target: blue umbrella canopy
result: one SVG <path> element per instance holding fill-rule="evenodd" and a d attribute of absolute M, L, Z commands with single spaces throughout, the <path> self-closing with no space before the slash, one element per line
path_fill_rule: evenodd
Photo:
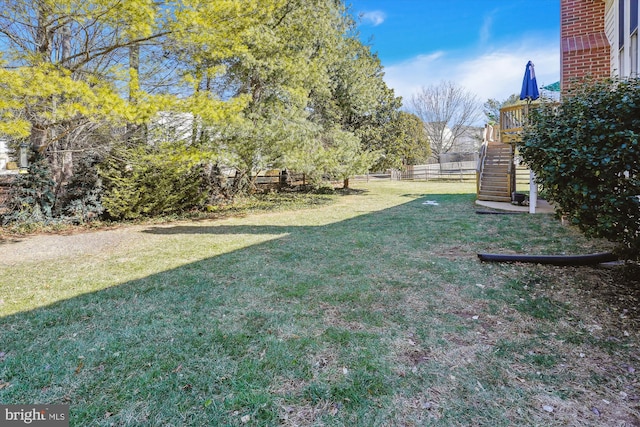
<path fill-rule="evenodd" d="M 539 92 L 537 83 L 535 75 L 534 64 L 530 60 L 526 67 L 522 87 L 520 97 L 521 100 L 526 100 L 530 101 L 535 100 L 539 98 Z"/>

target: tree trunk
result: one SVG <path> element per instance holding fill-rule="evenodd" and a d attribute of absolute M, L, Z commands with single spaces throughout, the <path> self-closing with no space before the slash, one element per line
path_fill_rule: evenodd
<path fill-rule="evenodd" d="M 38 9 L 38 26 L 36 30 L 36 51 L 40 56 L 39 61 L 43 61 L 51 62 L 51 45 L 53 38 L 53 33 L 48 26 L 47 20 L 51 13 L 50 9 L 46 5 L 41 3 Z"/>
<path fill-rule="evenodd" d="M 135 105 L 137 92 L 139 89 L 139 46 L 135 44 L 129 47 L 129 102 Z M 126 128 L 127 138 L 130 142 L 135 139 L 134 136 L 139 127 L 132 123 L 127 123 Z"/>
<path fill-rule="evenodd" d="M 344 189 L 348 189 L 349 187 L 349 179 L 348 177 L 343 180 L 343 187 Z"/>
<path fill-rule="evenodd" d="M 40 4 L 38 11 L 38 25 L 36 29 L 36 52 L 38 55 L 37 61 L 42 62 L 51 62 L 51 44 L 53 37 L 53 33 L 48 26 L 47 20 L 50 15 L 50 9 L 44 4 Z M 30 139 L 32 150 L 39 153 L 43 152 L 47 144 L 47 126 L 39 120 L 37 112 L 31 118 L 31 132 Z M 41 103 L 47 103 L 47 99 L 42 99 Z"/>
<path fill-rule="evenodd" d="M 70 57 L 71 51 L 71 31 L 68 25 L 66 25 L 61 29 L 62 41 L 62 62 L 66 67 L 65 61 Z"/>
<path fill-rule="evenodd" d="M 46 147 L 47 135 L 47 129 L 43 126 L 41 126 L 38 122 L 36 117 L 31 120 L 31 133 L 30 137 L 31 147 L 34 152 L 42 153 Z"/>
<path fill-rule="evenodd" d="M 136 98 L 136 93 L 139 88 L 139 45 L 135 44 L 129 47 L 129 70 L 130 75 L 129 92 L 129 101 L 135 104 Z"/>

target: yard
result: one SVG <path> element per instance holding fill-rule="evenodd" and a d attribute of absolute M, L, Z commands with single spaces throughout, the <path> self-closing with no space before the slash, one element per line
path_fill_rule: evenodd
<path fill-rule="evenodd" d="M 451 425 L 513 426 L 517 425 L 598 426 L 640 425 L 637 370 L 640 366 L 637 280 L 605 268 L 479 263 L 477 252 L 548 254 L 596 252 L 609 249 L 607 242 L 588 240 L 550 215 L 475 215 L 474 183 L 374 182 L 354 184 L 355 190 L 307 208 L 248 214 L 214 220 L 128 226 L 99 232 L 0 240 L 0 403 L 69 403 L 72 425 L 384 426 Z"/>

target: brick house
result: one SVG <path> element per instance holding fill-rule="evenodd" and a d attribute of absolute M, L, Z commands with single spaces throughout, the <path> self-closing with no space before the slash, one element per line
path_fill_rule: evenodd
<path fill-rule="evenodd" d="M 640 0 L 560 0 L 561 72 L 561 93 L 566 94 L 573 87 L 579 85 L 584 78 L 605 78 L 613 76 L 626 77 L 638 77 L 639 62 L 638 29 L 639 13 L 638 4 Z M 486 137 L 481 150 L 477 176 L 477 192 L 479 201 L 489 201 L 510 202 L 516 189 L 515 170 L 512 166 L 514 155 L 512 143 L 521 137 L 523 116 L 527 114 L 528 107 L 518 105 L 501 108 L 500 113 L 500 137 L 498 142 Z M 537 191 L 533 176 L 530 178 L 530 201 L 529 212 L 534 213 L 536 209 Z"/>
<path fill-rule="evenodd" d="M 564 94 L 571 86 L 585 77 L 602 78 L 611 76 L 632 77 L 638 76 L 638 67 L 639 49 L 638 42 L 639 0 L 561 0 L 561 89 Z"/>

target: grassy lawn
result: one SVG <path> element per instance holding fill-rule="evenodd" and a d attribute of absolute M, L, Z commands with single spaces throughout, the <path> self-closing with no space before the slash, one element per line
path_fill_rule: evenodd
<path fill-rule="evenodd" d="M 549 215 L 475 215 L 474 184 L 414 182 L 354 184 L 355 191 L 307 208 L 248 214 L 231 218 L 122 228 L 117 242 L 83 254 L 61 248 L 56 255 L 3 265 L 0 280 L 0 403 L 69 403 L 72 425 L 228 426 L 405 426 L 638 425 L 640 418 L 637 370 L 639 366 L 637 294 L 618 273 L 600 268 L 479 263 L 477 252 L 548 254 L 594 252 L 608 249 L 606 242 L 587 240 Z M 0 243 L 0 257 L 12 251 L 13 242 Z"/>

